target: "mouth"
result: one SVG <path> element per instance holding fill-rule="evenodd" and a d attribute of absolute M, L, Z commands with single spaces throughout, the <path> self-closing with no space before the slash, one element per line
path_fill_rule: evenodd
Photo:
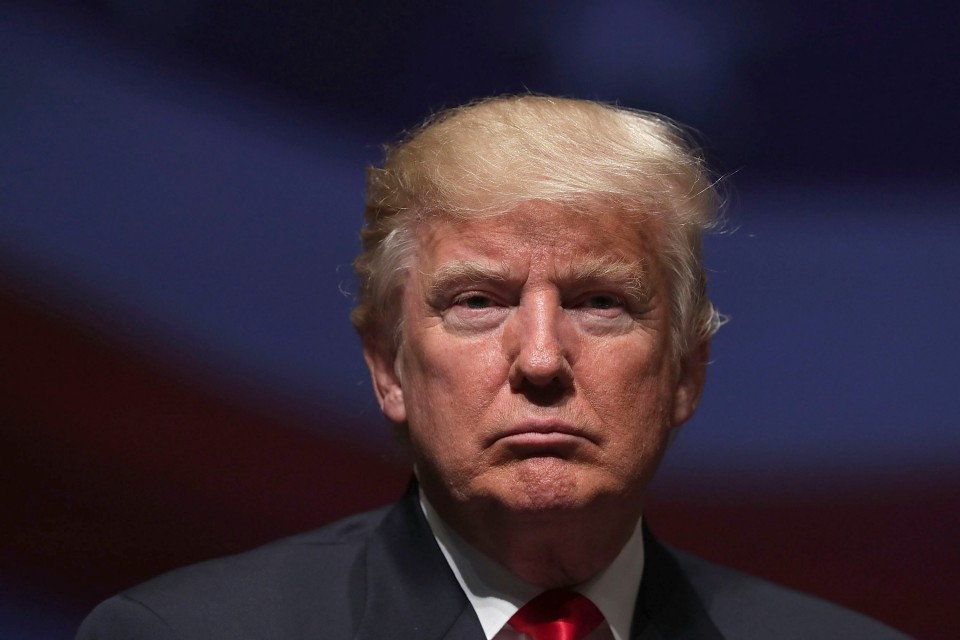
<path fill-rule="evenodd" d="M 507 447 L 515 453 L 523 456 L 546 455 L 564 456 L 572 453 L 574 449 L 583 445 L 587 441 L 592 441 L 587 435 L 583 428 L 563 421 L 548 420 L 550 421 L 526 421 L 510 427 L 497 434 L 495 442 Z"/>

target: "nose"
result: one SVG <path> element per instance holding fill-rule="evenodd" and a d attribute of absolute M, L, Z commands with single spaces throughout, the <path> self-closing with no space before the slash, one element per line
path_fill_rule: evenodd
<path fill-rule="evenodd" d="M 510 343 L 508 349 L 512 359 L 509 377 L 511 388 L 516 391 L 542 390 L 547 389 L 559 391 L 567 389 L 572 386 L 573 379 L 570 358 L 570 338 L 563 309 L 553 295 L 539 295 L 522 302 L 511 320 L 507 339 Z"/>

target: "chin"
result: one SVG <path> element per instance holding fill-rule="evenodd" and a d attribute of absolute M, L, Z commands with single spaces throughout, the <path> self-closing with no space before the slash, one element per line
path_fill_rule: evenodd
<path fill-rule="evenodd" d="M 579 510 L 589 506 L 602 495 L 597 486 L 596 481 L 576 465 L 558 458 L 545 457 L 528 459 L 512 464 L 508 478 L 501 478 L 496 489 L 497 498 L 507 509 L 519 513 L 540 514 Z"/>

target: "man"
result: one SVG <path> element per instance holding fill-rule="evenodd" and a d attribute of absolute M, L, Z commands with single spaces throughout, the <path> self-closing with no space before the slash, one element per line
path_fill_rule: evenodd
<path fill-rule="evenodd" d="M 509 638 L 894 638 L 903 636 L 867 618 L 667 549 L 642 526 L 641 515 L 648 486 L 675 431 L 694 413 L 704 381 L 710 337 L 721 323 L 708 298 L 700 255 L 701 233 L 715 223 L 717 204 L 713 178 L 678 128 L 660 117 L 585 101 L 522 96 L 486 100 L 436 116 L 388 151 L 383 168 L 370 170 L 363 251 L 355 262 L 361 291 L 354 317 L 380 406 L 410 455 L 415 480 L 407 496 L 388 510 L 364 514 L 259 550 L 170 573 L 107 601 L 85 621 L 80 638 Z"/>

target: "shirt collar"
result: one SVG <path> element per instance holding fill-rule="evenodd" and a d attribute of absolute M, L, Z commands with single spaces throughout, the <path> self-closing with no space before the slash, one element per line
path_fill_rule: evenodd
<path fill-rule="evenodd" d="M 492 639 L 522 605 L 540 593 L 544 589 L 523 581 L 507 569 L 475 548 L 448 527 L 420 491 L 420 503 L 426 518 L 443 554 L 461 587 L 475 610 L 488 640 Z M 626 640 L 629 636 L 635 604 L 643 571 L 644 555 L 641 526 L 639 520 L 633 533 L 614 561 L 598 575 L 573 589 L 591 600 L 603 614 L 616 640 Z"/>

